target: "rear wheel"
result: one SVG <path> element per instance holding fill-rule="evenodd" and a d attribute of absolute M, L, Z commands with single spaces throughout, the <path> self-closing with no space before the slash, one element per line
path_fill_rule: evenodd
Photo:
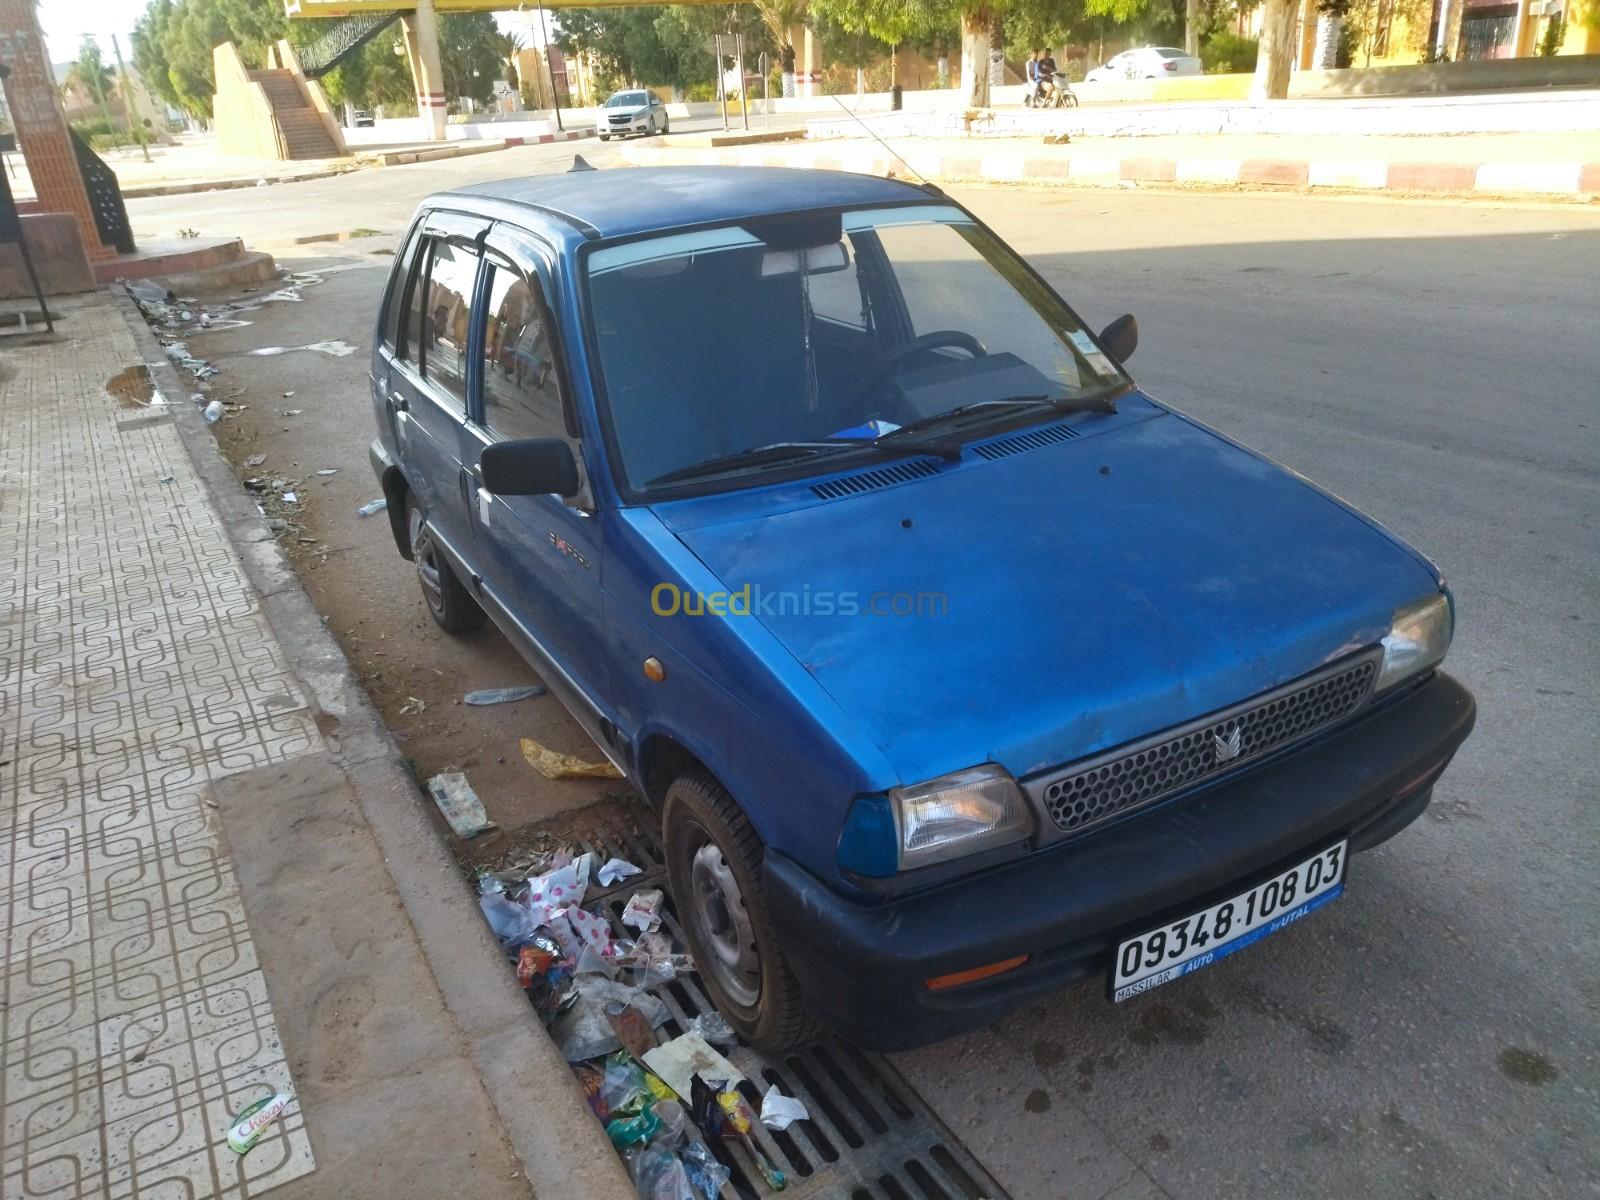
<path fill-rule="evenodd" d="M 414 495 L 407 495 L 408 530 L 413 554 L 413 559 L 425 603 L 430 613 L 441 628 L 451 633 L 463 633 L 479 628 L 485 621 L 485 612 L 461 583 L 439 549 L 427 527 L 425 516 Z"/>
<path fill-rule="evenodd" d="M 798 985 L 780 949 L 761 887 L 762 842 L 730 794 L 712 776 L 698 769 L 680 776 L 668 787 L 663 804 L 663 824 L 669 882 L 685 935 L 705 986 L 715 1004 L 744 1039 L 770 1052 L 782 1051 L 814 1036 L 815 1028 L 803 1005 Z"/>

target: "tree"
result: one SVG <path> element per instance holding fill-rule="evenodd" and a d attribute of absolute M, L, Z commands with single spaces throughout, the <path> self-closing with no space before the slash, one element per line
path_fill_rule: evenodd
<path fill-rule="evenodd" d="M 496 47 L 505 63 L 504 81 L 515 91 L 520 85 L 520 75 L 517 68 L 518 58 L 524 47 L 524 40 L 516 33 L 499 33 L 496 39 Z"/>
<path fill-rule="evenodd" d="M 1343 23 L 1351 7 L 1351 0 L 1318 0 L 1317 7 L 1318 14 L 1313 69 L 1327 70 L 1338 66 L 1337 57 Z"/>
<path fill-rule="evenodd" d="M 1258 59 L 1250 95 L 1253 102 L 1286 98 L 1294 48 L 1294 29 L 1298 6 L 1297 0 L 1264 0 Z"/>
<path fill-rule="evenodd" d="M 78 56 L 68 69 L 63 86 L 81 89 L 98 104 L 102 117 L 110 133 L 111 120 L 106 100 L 107 92 L 113 82 L 112 69 L 104 63 L 99 45 L 93 35 L 87 33 L 81 38 Z"/>
<path fill-rule="evenodd" d="M 214 86 L 212 47 L 229 40 L 234 43 L 247 63 L 263 63 L 267 47 L 287 35 L 288 23 L 282 6 L 265 0 L 154 0 L 134 28 L 134 61 L 151 87 L 168 102 L 199 116 L 209 116 Z"/>
<path fill-rule="evenodd" d="M 470 13 L 443 13 L 438 16 L 441 69 L 446 96 L 453 98 L 468 98 L 480 105 L 487 104 L 493 97 L 495 81 L 502 77 L 502 60 L 499 48 L 499 33 L 492 14 L 484 12 Z"/>

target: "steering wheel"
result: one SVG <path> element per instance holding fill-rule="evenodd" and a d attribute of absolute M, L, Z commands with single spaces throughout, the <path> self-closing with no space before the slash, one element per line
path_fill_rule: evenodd
<path fill-rule="evenodd" d="M 854 394 L 858 398 L 868 396 L 878 385 L 895 372 L 902 363 L 923 352 L 940 347 L 955 347 L 966 351 L 974 358 L 986 356 L 987 350 L 979 339 L 968 333 L 956 330 L 939 330 L 916 337 L 889 350 L 865 373 Z"/>

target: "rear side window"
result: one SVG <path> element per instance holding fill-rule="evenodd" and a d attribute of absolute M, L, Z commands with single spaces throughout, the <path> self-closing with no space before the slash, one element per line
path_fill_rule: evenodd
<path fill-rule="evenodd" d="M 556 350 L 551 334 L 553 319 L 540 287 L 513 268 L 497 265 L 491 267 L 485 330 L 482 388 L 485 427 L 507 439 L 567 437 L 567 430 Z"/>
<path fill-rule="evenodd" d="M 408 297 L 407 288 L 417 256 L 418 248 L 424 240 L 420 232 L 414 230 L 396 259 L 385 304 L 381 335 L 382 344 L 392 350 L 396 350 L 400 343 L 402 314 Z"/>
<path fill-rule="evenodd" d="M 466 404 L 467 346 L 472 317 L 471 305 L 479 258 L 473 250 L 461 244 L 431 238 L 431 252 L 425 287 L 415 288 L 421 302 L 417 314 L 420 324 L 418 344 L 422 374 L 441 391 L 459 401 L 463 412 Z"/>

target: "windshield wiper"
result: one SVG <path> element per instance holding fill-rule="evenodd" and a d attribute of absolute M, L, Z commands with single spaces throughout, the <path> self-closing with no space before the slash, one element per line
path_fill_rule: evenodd
<path fill-rule="evenodd" d="M 1096 395 L 1084 397 L 1052 397 L 1041 393 L 975 401 L 946 411 L 921 418 L 877 438 L 873 444 L 877 445 L 937 426 L 972 413 L 991 408 L 1029 408 L 1048 407 L 1062 414 L 1087 411 L 1113 414 L 1117 412 L 1114 395 Z"/>
<path fill-rule="evenodd" d="M 903 446 L 881 445 L 881 439 L 834 438 L 811 441 L 788 441 L 772 443 L 717 457 L 677 469 L 647 481 L 647 487 L 717 474 L 747 466 L 755 466 L 806 458 L 829 452 L 851 449 L 883 451 L 898 455 L 933 453 L 953 461 L 960 457 L 960 447 L 941 442 L 929 442 Z"/>

